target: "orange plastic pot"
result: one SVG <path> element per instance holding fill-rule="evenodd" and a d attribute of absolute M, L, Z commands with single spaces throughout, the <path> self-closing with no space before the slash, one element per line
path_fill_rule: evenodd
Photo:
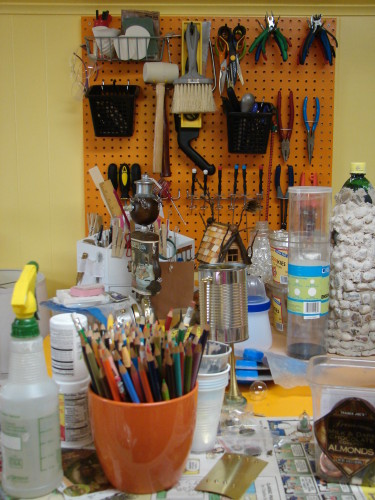
<path fill-rule="evenodd" d="M 191 447 L 195 428 L 197 404 L 198 383 L 194 389 L 182 397 L 158 403 L 146 403 L 140 404 L 117 402 L 97 396 L 90 388 L 88 398 L 91 426 L 97 455 L 104 472 L 112 485 L 121 491 L 137 494 L 148 494 L 169 489 L 177 483 L 183 472 Z"/>

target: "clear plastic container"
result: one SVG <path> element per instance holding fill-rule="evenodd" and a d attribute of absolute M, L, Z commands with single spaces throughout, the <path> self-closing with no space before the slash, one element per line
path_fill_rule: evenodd
<path fill-rule="evenodd" d="M 266 294 L 265 287 L 261 279 L 255 276 L 247 276 L 247 290 L 248 296 L 247 300 L 248 316 L 248 332 L 249 336 L 247 340 L 234 344 L 234 351 L 236 356 L 243 357 L 243 353 L 245 349 L 254 349 L 263 352 L 267 351 L 272 346 L 272 335 L 269 317 L 270 301 Z"/>
<path fill-rule="evenodd" d="M 326 352 L 325 333 L 328 318 L 329 298 L 330 250 L 330 232 L 329 223 L 331 208 L 331 197 L 332 191 L 331 187 L 300 186 L 289 188 L 289 203 L 290 207 L 289 228 L 288 297 L 287 303 L 288 317 L 287 352 L 289 356 L 300 359 L 306 359 Z"/>
<path fill-rule="evenodd" d="M 316 470 L 319 477 L 329 482 L 349 483 L 364 486 L 375 486 L 374 463 L 375 448 L 374 439 L 375 413 L 375 360 L 365 359 L 321 356 L 317 356 L 309 360 L 307 371 L 307 379 L 311 388 L 313 401 L 313 408 Z"/>
<path fill-rule="evenodd" d="M 284 285 L 288 283 L 288 232 L 285 230 L 279 230 L 275 231 L 271 231 L 269 234 L 272 268 L 272 277 L 274 282 Z"/>
<path fill-rule="evenodd" d="M 249 251 L 248 253 L 251 258 L 251 264 L 248 268 L 248 274 L 260 277 L 264 283 L 265 282 L 272 278 L 271 251 L 269 237 L 268 221 L 257 221 L 254 229 L 250 231 L 249 240 Z"/>

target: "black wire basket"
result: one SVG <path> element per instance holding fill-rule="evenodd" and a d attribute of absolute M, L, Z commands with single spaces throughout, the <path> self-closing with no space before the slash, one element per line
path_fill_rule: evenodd
<path fill-rule="evenodd" d="M 90 87 L 86 95 L 89 100 L 95 136 L 100 137 L 129 137 L 133 135 L 134 131 L 135 100 L 139 93 L 139 86 L 133 85 L 114 85 L 95 85 Z"/>
<path fill-rule="evenodd" d="M 272 124 L 273 111 L 267 112 L 241 112 L 233 111 L 228 99 L 222 97 L 223 107 L 227 120 L 228 152 L 231 153 L 256 154 L 266 154 L 268 142 Z M 272 106 L 268 103 L 263 103 L 268 105 L 268 109 L 272 110 Z"/>

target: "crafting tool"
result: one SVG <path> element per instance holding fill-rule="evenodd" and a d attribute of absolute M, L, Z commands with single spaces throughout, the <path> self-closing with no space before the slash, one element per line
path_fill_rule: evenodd
<path fill-rule="evenodd" d="M 292 132 L 294 120 L 294 110 L 293 93 L 294 92 L 290 91 L 289 96 L 289 117 L 288 128 L 286 129 L 283 128 L 281 115 L 282 115 L 281 109 L 281 105 L 282 101 L 281 90 L 278 93 L 277 110 L 278 108 L 278 130 L 281 142 L 281 149 L 283 158 L 285 162 L 288 160 L 290 151 L 290 140 Z"/>
<path fill-rule="evenodd" d="M 275 179 L 276 195 L 280 202 L 280 207 L 281 229 L 286 230 L 287 226 L 287 213 L 289 193 L 288 192 L 288 188 L 294 185 L 294 170 L 292 165 L 288 165 L 288 187 L 284 196 L 280 183 L 281 171 L 281 167 L 282 166 L 278 165 L 275 170 Z"/>
<path fill-rule="evenodd" d="M 190 196 L 189 194 L 190 200 L 190 207 L 188 207 L 192 210 L 196 208 L 196 206 L 194 203 L 195 190 L 196 178 L 197 171 L 194 167 L 192 170 L 192 182 L 190 192 Z"/>
<path fill-rule="evenodd" d="M 132 190 L 132 194 L 135 195 L 136 193 L 136 186 L 135 182 L 141 179 L 141 169 L 139 164 L 137 163 L 135 163 L 131 165 L 130 172 L 131 184 Z"/>
<path fill-rule="evenodd" d="M 299 62 L 302 66 L 304 64 L 310 48 L 315 38 L 319 40 L 323 53 L 324 58 L 331 66 L 333 63 L 333 59 L 336 55 L 335 50 L 338 46 L 337 40 L 333 34 L 324 27 L 321 14 L 317 15 L 312 15 L 310 20 L 310 24 L 307 20 L 309 27 L 309 32 L 304 41 L 301 47 L 299 55 Z M 334 42 L 334 46 L 329 42 L 328 34 Z"/>
<path fill-rule="evenodd" d="M 111 163 L 108 167 L 108 179 L 110 179 L 112 183 L 114 189 L 117 190 L 118 186 L 118 172 L 117 165 L 113 163 Z"/>
<path fill-rule="evenodd" d="M 220 202 L 223 198 L 222 197 L 222 166 L 218 166 L 218 187 L 217 198 L 217 202 L 218 220 L 219 218 L 219 213 L 220 211 L 223 207 Z"/>
<path fill-rule="evenodd" d="M 163 155 L 163 135 L 164 127 L 165 105 L 165 88 L 166 84 L 170 84 L 177 78 L 179 73 L 178 66 L 174 64 L 162 62 L 146 62 L 143 67 L 143 78 L 145 83 L 149 83 L 156 84 L 156 105 L 155 118 L 154 141 L 153 164 L 153 173 L 162 173 Z"/>
<path fill-rule="evenodd" d="M 128 164 L 124 163 L 120 165 L 119 175 L 120 195 L 121 199 L 125 199 L 129 198 L 130 178 L 130 168 Z"/>
<path fill-rule="evenodd" d="M 181 125 L 181 117 L 178 113 L 174 115 L 175 121 L 175 126 L 177 133 L 178 147 L 203 171 L 207 169 L 208 175 L 213 175 L 216 169 L 214 165 L 210 165 L 198 152 L 191 147 L 190 143 L 192 139 L 197 139 L 199 135 L 199 128 L 183 128 Z"/>
<path fill-rule="evenodd" d="M 292 45 L 289 40 L 283 35 L 278 27 L 279 18 L 276 22 L 273 15 L 271 11 L 270 17 L 267 12 L 265 18 L 266 28 L 258 21 L 260 26 L 263 31 L 259 36 L 255 38 L 249 49 L 249 54 L 256 49 L 255 58 L 255 62 L 257 63 L 262 52 L 263 58 L 267 61 L 265 47 L 268 38 L 272 35 L 276 42 L 279 48 L 284 62 L 288 60 L 288 52 L 287 54 L 288 47 Z"/>
<path fill-rule="evenodd" d="M 230 203 L 229 209 L 233 210 L 232 223 L 233 221 L 234 215 L 234 211 L 236 206 L 235 204 L 237 189 L 238 174 L 239 166 L 238 164 L 235 164 L 234 169 L 234 175 L 233 192 L 231 196 L 231 205 Z"/>
<path fill-rule="evenodd" d="M 303 117 L 305 125 L 307 132 L 307 147 L 309 162 L 311 164 L 313 154 L 315 133 L 316 128 L 319 121 L 320 113 L 320 105 L 319 98 L 315 96 L 315 116 L 313 121 L 309 121 L 307 115 L 307 106 L 308 98 L 307 95 L 304 99 L 303 108 Z"/>
<path fill-rule="evenodd" d="M 188 25 L 184 35 L 188 54 L 188 62 L 187 60 L 188 70 L 184 75 L 174 80 L 174 93 L 172 103 L 172 113 L 177 114 L 186 113 L 199 113 L 216 112 L 216 107 L 212 93 L 212 80 L 198 73 L 197 68 L 197 54 L 200 37 L 196 23 L 190 22 Z M 200 43 L 200 51 L 202 50 Z"/>

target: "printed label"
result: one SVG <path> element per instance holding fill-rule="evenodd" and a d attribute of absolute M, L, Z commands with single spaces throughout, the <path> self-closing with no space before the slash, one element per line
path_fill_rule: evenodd
<path fill-rule="evenodd" d="M 278 283 L 284 284 L 288 283 L 288 248 L 279 248 L 271 246 L 271 252 L 272 270 L 273 280 Z"/>
<path fill-rule="evenodd" d="M 306 319 L 318 318 L 328 314 L 329 302 L 329 277 L 330 265 L 320 266 L 299 266 L 289 264 L 288 269 L 288 288 L 287 309 L 290 313 L 303 316 Z"/>
<path fill-rule="evenodd" d="M 272 305 L 274 324 L 277 330 L 282 331 L 283 331 L 283 318 L 282 303 L 280 298 L 274 295 L 272 295 Z"/>

